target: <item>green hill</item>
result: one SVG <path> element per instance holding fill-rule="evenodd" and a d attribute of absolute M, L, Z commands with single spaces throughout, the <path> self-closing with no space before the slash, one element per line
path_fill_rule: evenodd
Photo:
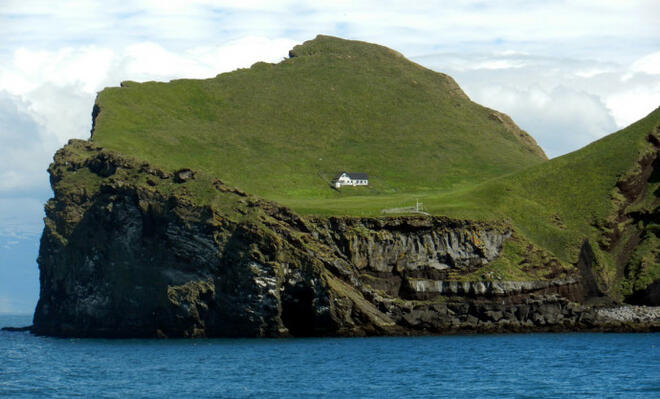
<path fill-rule="evenodd" d="M 450 191 L 543 162 L 547 158 L 531 137 L 517 127 L 507 116 L 470 101 L 451 77 L 427 69 L 382 46 L 324 36 L 320 36 L 290 50 L 291 57 L 277 64 L 258 63 L 249 68 L 223 74 L 208 80 L 178 80 L 167 83 L 144 83 L 124 82 L 120 88 L 108 88 L 98 94 L 92 141 L 105 147 L 171 169 L 184 167 L 204 170 L 245 191 L 282 202 L 302 212 L 343 214 L 360 211 L 360 207 L 335 209 L 334 201 L 341 198 L 360 196 L 393 197 L 392 206 L 401 206 L 402 194 Z M 334 191 L 329 186 L 330 180 L 341 170 L 369 173 L 369 188 Z"/>

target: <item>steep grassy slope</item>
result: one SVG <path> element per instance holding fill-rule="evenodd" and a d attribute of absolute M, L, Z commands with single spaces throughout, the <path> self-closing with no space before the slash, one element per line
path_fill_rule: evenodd
<path fill-rule="evenodd" d="M 179 80 L 168 83 L 123 83 L 121 88 L 106 89 L 98 95 L 93 141 L 107 148 L 171 169 L 183 167 L 205 170 L 246 191 L 295 206 L 295 200 L 322 199 L 321 212 L 342 214 L 351 210 L 332 210 L 334 200 L 342 197 L 396 195 L 429 191 L 445 191 L 467 186 L 541 162 L 546 157 L 531 137 L 517 127 L 507 116 L 471 102 L 449 76 L 431 71 L 407 60 L 398 53 L 377 45 L 322 36 L 293 48 L 289 58 L 277 64 L 257 63 L 250 68 L 219 75 L 209 80 Z M 331 178 L 340 170 L 369 173 L 370 188 L 337 192 L 329 188 Z"/>

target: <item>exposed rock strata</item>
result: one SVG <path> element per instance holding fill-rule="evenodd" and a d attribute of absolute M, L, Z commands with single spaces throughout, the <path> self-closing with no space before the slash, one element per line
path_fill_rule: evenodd
<path fill-rule="evenodd" d="M 48 202 L 39 258 L 41 290 L 33 326 L 34 333 L 63 336 L 141 337 L 268 336 L 425 334 L 470 331 L 520 331 L 628 328 L 638 330 L 658 329 L 658 318 L 627 323 L 602 316 L 595 309 L 581 305 L 586 291 L 579 276 L 562 280 L 534 281 L 459 281 L 495 260 L 513 232 L 507 225 L 422 216 L 381 218 L 302 218 L 283 207 L 248 196 L 241 191 L 187 169 L 170 173 L 101 149 L 88 142 L 74 141 L 58 152 L 49 170 L 55 197 Z M 200 192 L 206 202 L 192 201 L 190 192 Z"/>

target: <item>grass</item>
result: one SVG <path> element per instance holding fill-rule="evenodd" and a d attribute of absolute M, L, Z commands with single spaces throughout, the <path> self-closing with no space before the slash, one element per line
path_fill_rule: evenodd
<path fill-rule="evenodd" d="M 169 169 L 186 167 L 208 171 L 227 183 L 259 196 L 275 200 L 326 200 L 315 204 L 320 213 L 329 213 L 336 209 L 334 202 L 349 197 L 397 197 L 404 193 L 447 192 L 542 162 L 545 156 L 536 145 L 521 139 L 528 136 L 514 126 L 498 120 L 495 112 L 470 101 L 450 77 L 424 68 L 381 46 L 321 36 L 294 49 L 294 56 L 275 65 L 263 63 L 205 80 L 179 80 L 168 83 L 142 83 L 124 82 L 123 87 L 106 89 L 99 94 L 96 104 L 102 109 L 96 120 L 93 141 L 103 146 Z M 329 187 L 330 180 L 340 170 L 369 173 L 369 188 L 337 192 Z"/>

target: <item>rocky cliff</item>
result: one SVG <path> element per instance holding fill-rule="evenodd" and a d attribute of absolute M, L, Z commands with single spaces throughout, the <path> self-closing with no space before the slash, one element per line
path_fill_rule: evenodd
<path fill-rule="evenodd" d="M 56 154 L 49 171 L 55 196 L 48 202 L 39 258 L 41 289 L 32 331 L 43 335 L 97 337 L 346 336 L 489 331 L 521 331 L 595 329 L 649 330 L 660 327 L 658 319 L 629 312 L 605 312 L 585 303 L 608 304 L 591 282 L 590 270 L 563 263 L 518 235 L 506 222 L 478 222 L 429 216 L 374 218 L 304 218 L 277 204 L 248 195 L 203 172 L 186 169 L 166 171 L 104 149 L 85 141 L 73 140 Z M 514 281 L 498 267 L 504 259 L 520 259 Z"/>

